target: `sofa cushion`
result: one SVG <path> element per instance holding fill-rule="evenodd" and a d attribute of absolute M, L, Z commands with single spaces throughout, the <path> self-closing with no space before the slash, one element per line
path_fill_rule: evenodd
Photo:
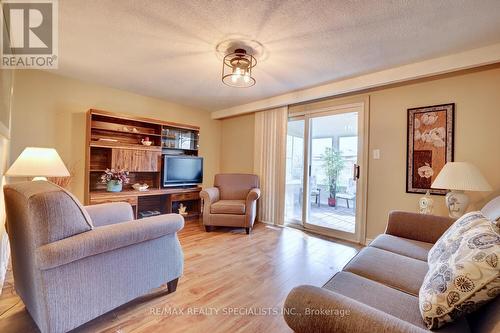
<path fill-rule="evenodd" d="M 385 250 L 419 260 L 427 261 L 428 252 L 432 248 L 433 244 L 409 239 L 386 234 L 382 234 L 375 238 L 370 244 L 370 246 Z"/>
<path fill-rule="evenodd" d="M 244 215 L 245 213 L 245 200 L 219 200 L 211 205 L 210 210 L 211 214 L 233 214 Z"/>
<path fill-rule="evenodd" d="M 346 266 L 344 270 L 367 278 L 418 297 L 419 289 L 423 281 L 428 269 L 427 263 L 421 260 L 408 257 L 384 250 L 373 247 L 366 247 L 359 252 Z"/>
<path fill-rule="evenodd" d="M 324 288 L 355 300 L 379 310 L 424 329 L 426 328 L 418 309 L 418 298 L 385 285 L 349 272 L 339 272 L 329 281 L 322 287 Z M 466 319 L 463 319 L 454 325 L 445 328 L 442 332 L 470 332 Z"/>
<path fill-rule="evenodd" d="M 429 329 L 435 329 L 462 316 L 470 313 L 500 294 L 500 266 L 498 262 L 498 256 L 500 252 L 500 231 L 499 227 L 487 219 L 479 212 L 473 212 L 465 215 L 454 223 L 450 230 L 435 245 L 432 250 L 433 262 L 429 265 L 429 269 L 419 293 L 420 312 Z"/>

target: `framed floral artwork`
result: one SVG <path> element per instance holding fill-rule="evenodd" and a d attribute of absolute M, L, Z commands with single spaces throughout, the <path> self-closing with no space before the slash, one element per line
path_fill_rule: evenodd
<path fill-rule="evenodd" d="M 431 185 L 434 180 L 447 162 L 453 161 L 454 155 L 454 115 L 455 103 L 446 104 L 407 109 L 407 166 L 406 189 L 406 193 L 425 193 L 429 190 L 431 194 L 446 195 L 446 189 L 432 189 Z"/>

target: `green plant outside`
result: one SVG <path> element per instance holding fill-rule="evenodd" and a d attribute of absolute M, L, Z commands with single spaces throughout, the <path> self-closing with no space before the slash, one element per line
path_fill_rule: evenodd
<path fill-rule="evenodd" d="M 327 147 L 322 157 L 324 164 L 323 164 L 328 179 L 330 198 L 336 199 L 337 186 L 337 182 L 340 171 L 344 168 L 344 161 L 339 151 L 335 151 L 333 148 Z"/>

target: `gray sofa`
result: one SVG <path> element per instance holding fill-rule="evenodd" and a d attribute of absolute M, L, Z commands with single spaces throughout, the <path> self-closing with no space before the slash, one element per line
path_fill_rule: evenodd
<path fill-rule="evenodd" d="M 321 288 L 310 286 L 299 286 L 290 292 L 284 304 L 284 319 L 295 332 L 368 332 L 372 333 L 385 332 L 429 332 L 424 323 L 419 310 L 418 293 L 428 269 L 427 255 L 432 246 L 454 221 L 450 218 L 395 211 L 390 213 L 386 232 L 373 240 L 369 246 L 361 250 L 346 266 Z M 466 318 L 462 318 L 436 331 L 442 332 L 474 332 L 487 333 L 500 332 L 500 300 L 498 296 L 494 301 Z M 495 221 L 500 215 L 500 199 L 497 206 L 483 211 L 484 215 Z"/>
<path fill-rule="evenodd" d="M 183 270 L 183 254 L 176 233 L 183 227 L 184 221 L 180 215 L 174 214 L 157 216 L 134 221 L 132 209 L 128 203 L 113 203 L 84 207 L 68 192 L 50 182 L 35 181 L 18 183 L 4 187 L 8 232 L 11 249 L 15 288 L 41 332 L 66 332 L 166 283 L 169 292 L 174 291 Z"/>

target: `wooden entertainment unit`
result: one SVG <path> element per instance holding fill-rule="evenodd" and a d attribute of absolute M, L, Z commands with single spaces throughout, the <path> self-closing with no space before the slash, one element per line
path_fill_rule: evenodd
<path fill-rule="evenodd" d="M 113 113 L 105 111 L 90 109 L 87 114 L 86 140 L 85 191 L 85 204 L 97 204 L 111 202 L 127 202 L 131 204 L 136 218 L 140 218 L 149 212 L 170 213 L 177 213 L 180 203 L 187 207 L 186 220 L 199 218 L 201 212 L 200 187 L 162 187 L 162 155 L 183 155 L 198 156 L 199 138 L 199 127 L 127 115 Z M 100 183 L 100 178 L 106 169 L 125 170 L 129 171 L 130 183 L 123 186 L 123 192 L 106 192 L 106 184 Z M 148 191 L 139 191 L 132 188 L 135 183 L 147 183 L 149 187 Z M 147 138 L 153 143 L 144 146 L 141 141 Z"/>

